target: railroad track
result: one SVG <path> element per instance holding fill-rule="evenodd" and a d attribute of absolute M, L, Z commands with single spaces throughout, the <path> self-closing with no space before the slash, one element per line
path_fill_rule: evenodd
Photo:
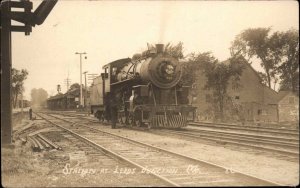
<path fill-rule="evenodd" d="M 249 126 L 234 125 L 228 124 L 220 124 L 214 123 L 192 122 L 188 125 L 191 126 L 201 128 L 208 128 L 212 129 L 225 130 L 242 131 L 256 133 L 261 133 L 275 135 L 280 135 L 291 136 L 299 138 L 299 130 L 295 129 L 288 129 L 270 128 L 259 127 Z"/>
<path fill-rule="evenodd" d="M 162 134 L 170 136 L 178 136 L 185 139 L 195 141 L 210 141 L 216 143 L 223 144 L 221 145 L 227 144 L 253 149 L 264 152 L 270 152 L 267 154 L 278 154 L 280 158 L 290 159 L 293 161 L 299 159 L 299 137 L 293 138 L 287 137 L 286 134 L 277 136 L 263 135 L 245 133 L 231 132 L 225 132 L 221 130 L 206 130 L 190 128 L 185 128 L 181 130 L 166 130 L 168 129 L 151 130 L 151 133 L 162 135 Z M 75 114 L 66 114 L 69 116 L 76 117 L 88 120 L 90 122 L 95 122 L 89 118 L 78 116 Z M 134 130 L 140 130 L 139 128 Z"/>
<path fill-rule="evenodd" d="M 271 142 L 271 140 L 266 143 L 262 142 L 263 139 L 253 137 L 251 141 L 246 137 L 241 140 L 240 138 L 230 134 L 226 135 L 226 138 L 219 135 L 203 133 L 196 131 L 197 132 L 192 131 L 182 130 L 166 130 L 162 129 L 160 130 L 146 130 L 150 133 L 166 136 L 172 137 L 176 137 L 178 138 L 201 143 L 206 142 L 215 145 L 221 145 L 222 147 L 226 147 L 234 150 L 257 154 L 261 154 L 269 156 L 275 158 L 286 160 L 294 162 L 299 160 L 299 143 L 291 143 L 287 142 L 282 143 L 277 141 Z M 145 131 L 144 129 L 131 127 L 130 129 L 133 129 L 137 131 Z M 275 136 L 273 139 L 276 140 Z"/>
<path fill-rule="evenodd" d="M 84 152 L 85 161 L 83 157 L 80 157 L 79 163 L 84 162 L 93 161 L 97 160 L 99 165 L 93 166 L 94 173 L 98 168 L 100 173 L 109 173 L 117 175 L 118 174 L 125 174 L 129 176 L 128 179 L 132 179 L 132 176 L 135 176 L 135 179 L 139 178 L 142 181 L 136 185 L 140 186 L 145 186 L 145 184 L 142 180 L 147 181 L 147 185 L 156 187 L 166 186 L 171 185 L 165 181 L 161 181 L 161 179 L 151 177 L 150 182 L 148 177 L 154 175 L 150 173 L 130 173 L 129 170 L 133 169 L 135 166 L 110 152 L 91 140 L 76 133 L 60 124 L 65 124 L 65 122 L 62 123 L 62 121 L 52 116 L 47 115 L 42 113 L 36 113 L 41 119 L 45 120 L 56 127 L 62 130 L 59 135 L 73 143 L 68 146 L 68 148 L 64 148 L 64 150 L 76 150 L 76 152 L 71 152 L 76 154 Z M 72 173 L 69 169 L 65 169 L 65 174 Z M 76 121 L 72 123 L 67 126 L 75 126 Z M 71 157 L 69 165 L 72 161 Z M 120 169 L 117 173 L 116 169 Z M 126 171 L 120 171 L 125 169 Z"/>
<path fill-rule="evenodd" d="M 298 159 L 299 155 L 299 145 L 296 140 L 292 139 L 289 140 L 284 138 L 268 137 L 248 135 L 243 134 L 221 133 L 216 131 L 212 131 L 184 129 L 185 130 L 154 130 L 154 133 L 159 134 L 166 134 L 179 136 L 193 140 L 198 140 L 212 141 L 217 143 L 234 145 L 239 146 L 256 149 L 264 151 L 267 151 L 280 154 L 297 159 Z"/>
<path fill-rule="evenodd" d="M 81 137 L 87 140 L 108 153 L 133 165 L 138 169 L 147 172 L 173 186 L 237 186 L 248 185 L 252 186 L 257 185 L 278 185 L 278 184 L 236 171 L 228 170 L 227 168 L 176 153 L 127 138 L 110 133 L 85 125 L 51 115 L 52 118 L 56 118 L 60 120 L 68 123 L 68 125 L 64 126 L 59 125 L 50 120 L 47 121 L 71 133 Z"/>
<path fill-rule="evenodd" d="M 268 130 L 281 130 L 292 131 L 292 132 L 300 130 L 297 128 L 299 127 L 292 128 L 288 127 L 284 127 L 287 125 L 278 125 L 274 124 L 264 125 L 255 124 L 249 125 L 245 125 L 234 123 L 224 123 L 218 122 L 220 123 L 213 122 L 215 123 L 211 122 L 196 121 L 192 123 L 197 123 L 211 125 L 221 125 L 235 127 L 252 128 L 258 128 Z"/>

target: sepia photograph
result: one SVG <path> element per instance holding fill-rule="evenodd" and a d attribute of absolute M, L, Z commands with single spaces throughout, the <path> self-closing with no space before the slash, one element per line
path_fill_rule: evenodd
<path fill-rule="evenodd" d="M 1 185 L 8 188 L 21 187 L 205 187 L 284 186 L 295 187 L 299 184 L 299 1 L 285 0 L 253 1 L 155 0 L 0 0 L 1 18 Z"/>

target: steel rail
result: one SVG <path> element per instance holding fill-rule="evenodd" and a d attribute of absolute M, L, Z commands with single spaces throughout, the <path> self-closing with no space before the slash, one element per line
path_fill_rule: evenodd
<path fill-rule="evenodd" d="M 32 136 L 32 139 L 37 143 L 38 147 L 40 150 L 44 150 L 44 147 L 40 142 L 35 136 Z"/>
<path fill-rule="evenodd" d="M 241 130 L 245 131 L 254 132 L 266 133 L 273 134 L 273 133 L 283 135 L 288 135 L 299 136 L 299 133 L 295 131 L 296 132 L 289 132 L 279 131 L 275 131 L 271 129 L 263 130 L 260 129 L 262 128 L 254 128 L 238 127 L 229 126 L 225 125 L 215 124 L 210 124 L 194 123 L 190 123 L 187 125 L 197 127 L 204 127 L 215 128 L 224 129 Z"/>
<path fill-rule="evenodd" d="M 62 148 L 48 139 L 45 137 L 40 133 L 36 135 L 43 140 L 54 148 L 58 150 L 61 150 Z"/>
<path fill-rule="evenodd" d="M 142 142 L 118 135 L 101 130 L 88 126 L 84 125 L 80 123 L 76 123 L 81 127 L 85 127 L 98 132 L 116 137 L 123 140 L 124 141 L 131 143 L 137 144 L 142 146 L 145 147 L 151 148 L 161 152 L 167 153 L 171 155 L 174 155 L 181 158 L 193 161 L 197 163 L 208 165 L 212 167 L 221 169 L 225 171 L 228 169 L 228 168 L 209 162 L 184 155 L 183 155 L 179 153 L 168 150 L 155 146 L 150 145 Z M 237 175 L 243 178 L 249 178 L 257 181 L 264 182 L 265 184 L 272 185 L 282 185 L 268 180 L 263 179 L 255 176 L 240 172 L 241 171 L 233 170 L 235 173 L 235 175 Z M 73 123 L 74 122 L 65 119 L 50 115 L 49 116 L 55 117 L 64 121 L 71 123 Z"/>
<path fill-rule="evenodd" d="M 269 128 L 262 128 L 267 130 L 263 131 L 265 130 L 261 131 L 261 127 L 255 127 L 247 126 L 249 127 L 238 126 L 237 124 L 236 128 L 233 124 L 230 126 L 226 124 L 219 124 L 207 123 L 203 123 L 199 124 L 199 122 L 192 122 L 187 125 L 199 128 L 201 128 L 200 124 L 201 125 L 204 125 L 205 127 L 212 128 L 219 128 L 218 125 L 222 126 L 221 129 L 226 129 L 243 130 L 252 132 L 256 132 L 260 131 L 261 133 L 267 133 L 284 134 L 298 136 L 299 134 L 294 132 L 298 131 L 297 130 L 293 130 L 293 133 L 273 131 L 274 130 L 273 128 L 267 129 Z M 66 113 L 68 114 L 64 114 L 64 116 L 68 115 L 68 116 L 80 118 L 90 120 L 88 121 L 95 122 L 89 118 L 88 117 L 79 115 L 75 113 Z M 50 112 L 54 114 L 59 114 L 59 112 Z M 263 137 L 268 137 L 265 135 L 257 135 Z M 284 131 L 286 129 L 279 129 L 277 130 L 282 130 Z M 294 141 L 299 141 L 299 139 L 297 140 Z M 227 128 L 227 125 L 228 126 L 230 127 Z M 269 132 L 269 130 L 271 131 L 273 132 Z M 238 133 L 234 133 L 232 134 L 236 134 Z M 246 134 L 244 135 L 248 135 L 250 134 Z M 216 125 L 218 126 L 213 126 Z M 242 129 L 239 128 L 241 127 Z M 210 130 L 205 130 L 208 131 Z M 278 137 L 273 137 L 276 138 Z M 98 120 L 97 122 L 99 122 Z M 225 127 L 223 127 L 224 125 Z M 251 129 L 248 129 L 249 128 Z"/>
<path fill-rule="evenodd" d="M 157 134 L 162 134 L 162 132 L 166 133 L 172 135 L 184 136 L 191 139 L 195 140 L 196 139 L 208 140 L 209 141 L 226 143 L 234 145 L 257 149 L 262 150 L 280 153 L 280 154 L 284 154 L 289 156 L 291 155 L 295 157 L 299 157 L 299 153 L 297 152 L 290 151 L 286 150 L 282 150 L 268 147 L 253 145 L 245 143 L 242 143 L 238 141 L 232 141 L 235 139 L 229 140 L 227 140 L 221 137 L 204 135 L 195 135 L 183 133 L 175 132 L 170 132 L 167 130 L 160 130 L 161 132 L 154 132 Z"/>
<path fill-rule="evenodd" d="M 274 149 L 272 148 L 261 147 L 247 144 L 242 144 L 239 142 L 230 142 L 218 139 L 214 139 L 208 136 L 208 137 L 205 135 L 204 134 L 202 138 L 200 135 L 194 135 L 186 133 L 182 133 L 179 131 L 174 132 L 176 133 L 167 132 L 173 130 L 160 130 L 158 131 L 154 130 L 150 130 L 150 133 L 161 135 L 165 135 L 167 134 L 170 136 L 180 136 L 180 138 L 184 137 L 184 139 L 191 141 L 201 142 L 202 141 L 206 141 L 218 143 L 227 143 L 238 146 L 243 146 L 246 148 L 252 148 L 265 151 L 269 151 L 274 152 Z M 277 154 L 283 154 L 286 156 L 294 155 L 298 160 L 299 156 L 299 153 L 295 153 L 293 152 L 291 153 L 287 151 L 287 152 L 280 150 L 278 150 Z M 135 127 L 131 127 L 128 129 L 132 129 L 132 130 L 144 132 L 145 130 Z M 206 138 L 203 138 L 204 137 Z"/>
<path fill-rule="evenodd" d="M 28 137 L 28 139 L 31 143 L 32 147 L 36 149 L 38 148 L 38 146 L 36 142 L 32 137 Z"/>
<path fill-rule="evenodd" d="M 240 128 L 252 130 L 252 129 L 256 131 L 257 130 L 270 131 L 268 130 L 274 131 L 278 130 L 280 134 L 283 131 L 286 131 L 287 135 L 289 132 L 296 133 L 296 135 L 299 131 L 298 129 L 294 129 L 280 128 L 268 127 L 250 126 L 243 126 L 238 124 L 220 123 L 201 122 L 196 122 L 198 121 L 194 122 L 190 122 L 189 125 L 199 127 L 196 125 L 216 125 L 236 128 Z M 78 117 L 80 116 L 87 119 L 85 116 L 85 113 L 77 113 L 74 111 L 67 111 L 66 113 L 69 115 Z M 62 113 L 59 111 L 53 111 L 50 113 Z"/>
<path fill-rule="evenodd" d="M 51 148 L 51 146 L 44 140 L 40 137 L 38 135 L 37 140 L 38 138 L 40 142 L 47 148 Z"/>
<path fill-rule="evenodd" d="M 176 132 L 174 131 L 170 134 L 175 134 L 179 136 L 184 136 L 189 139 L 192 140 L 200 139 L 204 140 L 203 138 L 204 136 L 206 141 L 207 140 L 214 142 L 221 142 L 228 143 L 234 145 L 261 150 L 269 151 L 270 152 L 274 152 L 290 156 L 291 155 L 294 157 L 299 157 L 299 152 L 295 152 L 287 150 L 281 150 L 279 149 L 255 145 L 246 143 L 242 143 L 239 141 L 243 141 L 246 142 L 246 141 L 259 144 L 265 144 L 256 140 L 260 140 L 258 139 L 253 138 L 253 140 L 246 140 L 237 139 L 231 136 L 230 138 L 226 137 L 221 138 L 217 136 L 213 135 L 209 135 L 211 136 L 200 134 L 202 135 L 193 135 L 188 133 Z M 288 143 L 283 143 L 282 145 L 279 141 L 277 145 L 275 144 L 277 143 L 266 143 L 270 145 L 276 146 L 280 145 L 282 147 L 288 147 L 295 148 L 299 150 L 299 146 L 293 145 L 288 145 Z M 169 133 L 173 130 L 159 130 L 160 132 L 151 132 L 153 133 L 160 134 L 164 134 L 161 132 Z M 90 119 L 85 117 L 80 117 L 75 114 L 70 115 L 69 113 L 68 116 L 70 116 L 89 120 L 90 122 Z M 271 138 L 277 139 L 281 139 L 277 137 L 269 137 Z M 203 131 L 198 129 L 197 129 L 197 131 Z M 212 132 L 216 132 L 217 134 L 217 131 L 210 131 Z M 240 135 L 245 135 L 249 136 L 246 134 L 242 134 Z M 210 132 L 206 130 L 202 130 L 208 132 Z M 254 136 L 256 135 L 252 135 L 250 136 Z M 230 133 L 227 134 L 230 135 Z M 55 113 L 58 114 L 60 113 Z M 221 139 L 226 139 L 224 140 Z"/>
<path fill-rule="evenodd" d="M 251 128 L 263 129 L 270 130 L 276 130 L 287 131 L 296 132 L 294 131 L 298 132 L 299 131 L 298 129 L 282 128 L 271 127 L 269 126 L 270 127 L 260 126 L 256 126 L 242 125 L 238 124 L 222 123 L 218 123 L 206 122 L 205 122 L 196 121 L 191 123 L 195 123 L 211 125 L 221 125 L 234 127 Z"/>
<path fill-rule="evenodd" d="M 261 135 L 254 134 L 250 134 L 234 132 L 227 132 L 220 130 L 208 130 L 204 129 L 190 128 L 185 128 L 181 130 L 186 130 L 196 132 L 216 133 L 224 134 L 232 136 L 240 136 L 251 137 L 257 139 L 263 139 L 271 141 L 275 141 L 282 140 L 284 144 L 285 143 L 289 143 L 293 142 L 295 143 L 299 143 L 299 139 L 295 138 L 290 138 L 279 136 Z"/>
<path fill-rule="evenodd" d="M 203 130 L 196 129 L 197 132 L 202 132 L 213 133 L 221 135 L 224 133 L 224 135 L 230 136 L 230 138 L 222 136 L 220 137 L 213 135 L 210 134 L 210 136 L 201 134 L 202 135 L 193 135 L 189 133 L 180 132 L 176 132 L 171 130 L 158 130 L 161 132 L 165 132 L 182 136 L 193 137 L 191 138 L 197 139 L 205 137 L 207 137 L 204 139 L 216 142 L 224 142 L 240 146 L 262 150 L 266 150 L 268 151 L 280 153 L 280 154 L 291 155 L 298 157 L 300 153 L 286 150 L 282 150 L 273 148 L 254 145 L 239 142 L 242 141 L 246 142 L 246 141 L 259 144 L 265 144 L 282 147 L 290 147 L 299 150 L 299 146 L 295 145 L 291 145 L 288 143 L 284 143 L 276 141 L 272 144 L 270 139 L 269 141 L 271 142 L 268 143 L 259 142 L 257 138 L 256 137 L 255 139 L 256 135 L 241 134 L 235 133 L 232 134 L 227 132 L 223 132 Z M 243 140 L 236 138 L 237 136 L 234 135 L 253 136 L 252 140 Z M 70 116 L 89 120 L 91 120 L 85 117 L 80 117 L 75 114 L 70 115 L 70 114 L 67 115 Z M 278 139 L 282 139 L 278 137 L 273 137 L 269 136 L 268 138 Z M 265 136 L 257 135 L 257 137 L 263 137 L 267 138 L 267 136 Z"/>
<path fill-rule="evenodd" d="M 203 136 L 209 135 L 211 137 L 230 140 L 235 141 L 239 141 L 243 142 L 261 144 L 287 148 L 298 149 L 299 149 L 299 145 L 300 144 L 296 143 L 277 141 L 281 139 L 279 137 L 278 140 L 272 140 L 259 138 L 259 137 L 243 135 L 227 133 L 224 133 L 216 131 L 212 131 L 200 130 L 195 132 L 189 131 L 185 131 L 165 130 L 161 130 L 163 131 L 167 131 L 171 133 L 186 134 L 186 135 Z"/>

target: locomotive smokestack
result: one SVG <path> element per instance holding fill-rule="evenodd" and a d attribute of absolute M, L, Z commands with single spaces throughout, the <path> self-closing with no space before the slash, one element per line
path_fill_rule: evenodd
<path fill-rule="evenodd" d="M 164 44 L 156 44 L 157 53 L 163 53 L 164 49 Z"/>

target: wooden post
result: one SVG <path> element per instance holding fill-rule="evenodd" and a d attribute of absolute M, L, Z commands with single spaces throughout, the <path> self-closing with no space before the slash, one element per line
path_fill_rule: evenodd
<path fill-rule="evenodd" d="M 0 144 L 12 144 L 12 111 L 11 88 L 11 19 L 9 18 L 10 8 L 10 1 L 1 2 L 1 92 L 1 135 L 2 139 Z"/>

